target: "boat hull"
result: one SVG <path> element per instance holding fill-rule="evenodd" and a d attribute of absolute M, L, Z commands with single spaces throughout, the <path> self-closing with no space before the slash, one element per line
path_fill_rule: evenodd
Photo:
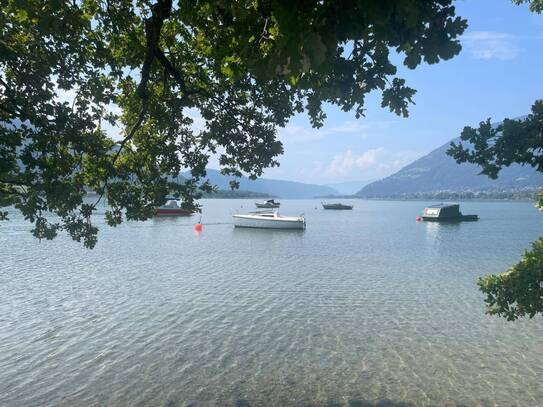
<path fill-rule="evenodd" d="M 242 215 L 233 215 L 234 226 L 238 228 L 247 228 L 270 229 L 280 229 L 297 230 L 301 230 L 305 229 L 305 222 L 303 219 L 293 220 L 264 219 L 257 219 L 246 217 Z"/>
<path fill-rule="evenodd" d="M 462 216 L 452 217 L 434 217 L 422 216 L 422 220 L 424 221 L 437 222 L 453 222 L 474 221 L 478 221 L 479 218 L 478 215 L 460 215 Z"/>
<path fill-rule="evenodd" d="M 347 205 L 324 205 L 323 203 L 323 208 L 327 210 L 352 210 L 353 208 L 353 206 Z"/>
<path fill-rule="evenodd" d="M 156 209 L 155 212 L 155 216 L 160 216 L 158 217 L 167 216 L 191 216 L 193 213 L 190 211 L 184 209 L 178 208 L 170 208 L 166 209 Z"/>

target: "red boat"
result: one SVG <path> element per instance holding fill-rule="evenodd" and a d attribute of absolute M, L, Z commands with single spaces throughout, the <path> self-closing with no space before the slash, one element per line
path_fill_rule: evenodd
<path fill-rule="evenodd" d="M 180 201 L 176 199 L 169 199 L 164 205 L 159 207 L 155 209 L 155 216 L 189 216 L 193 214 L 193 212 L 189 210 L 182 208 Z"/>

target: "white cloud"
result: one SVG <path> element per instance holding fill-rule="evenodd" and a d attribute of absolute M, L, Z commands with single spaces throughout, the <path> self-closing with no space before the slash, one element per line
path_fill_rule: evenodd
<path fill-rule="evenodd" d="M 324 173 L 329 180 L 342 181 L 352 179 L 373 179 L 385 177 L 395 172 L 415 159 L 420 154 L 408 151 L 398 152 L 391 152 L 383 148 L 374 148 L 358 154 L 351 150 L 335 155 L 332 160 L 325 168 Z"/>
<path fill-rule="evenodd" d="M 368 168 L 375 167 L 377 164 L 378 157 L 383 154 L 384 149 L 380 148 L 368 150 L 361 154 L 357 155 L 350 150 L 340 154 L 336 155 L 326 169 L 326 174 L 331 177 L 341 177 L 347 175 L 353 171 L 367 170 Z"/>
<path fill-rule="evenodd" d="M 484 31 L 473 31 L 464 35 L 462 38 L 464 45 L 474 58 L 488 60 L 492 59 L 505 60 L 510 60 L 515 58 L 520 51 L 516 43 L 516 38 L 510 34 L 498 32 Z"/>
<path fill-rule="evenodd" d="M 337 126 L 326 127 L 326 126 L 320 129 L 315 129 L 309 126 L 304 126 L 292 123 L 287 124 L 284 128 L 278 129 L 278 138 L 284 143 L 302 143 L 318 141 L 328 136 L 345 135 L 354 135 L 362 139 L 367 138 L 370 134 L 370 129 L 381 129 L 385 128 L 389 125 L 388 122 L 373 122 L 347 121 Z"/>

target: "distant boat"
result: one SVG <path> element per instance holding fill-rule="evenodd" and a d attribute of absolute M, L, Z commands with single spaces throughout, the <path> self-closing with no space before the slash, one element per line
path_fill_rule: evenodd
<path fill-rule="evenodd" d="M 296 229 L 301 230 L 305 229 L 305 219 L 302 215 L 298 216 L 283 216 L 278 214 L 277 211 L 264 211 L 260 212 L 253 212 L 246 214 L 237 214 L 233 215 L 234 223 L 234 227 L 249 228 L 280 229 Z"/>
<path fill-rule="evenodd" d="M 324 209 L 339 210 L 351 210 L 353 209 L 353 205 L 347 205 L 340 203 L 321 203 Z"/>
<path fill-rule="evenodd" d="M 182 208 L 181 201 L 175 198 L 172 198 L 167 200 L 165 204 L 155 209 L 155 216 L 189 216 L 193 214 L 193 212 L 186 209 Z"/>
<path fill-rule="evenodd" d="M 479 220 L 478 215 L 464 215 L 460 212 L 459 208 L 459 204 L 445 204 L 441 204 L 433 205 L 425 208 L 423 213 L 422 220 L 427 221 L 447 222 L 470 221 L 475 221 Z"/>
<path fill-rule="evenodd" d="M 280 207 L 280 203 L 275 201 L 274 199 L 270 199 L 262 202 L 256 202 L 255 204 L 257 208 L 266 208 L 271 209 L 278 208 Z"/>

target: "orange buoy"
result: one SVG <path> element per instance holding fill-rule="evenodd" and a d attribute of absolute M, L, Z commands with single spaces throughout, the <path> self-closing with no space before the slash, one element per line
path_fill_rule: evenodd
<path fill-rule="evenodd" d="M 195 231 L 198 232 L 202 232 L 203 228 L 202 224 L 201 223 L 197 223 L 194 228 Z"/>

